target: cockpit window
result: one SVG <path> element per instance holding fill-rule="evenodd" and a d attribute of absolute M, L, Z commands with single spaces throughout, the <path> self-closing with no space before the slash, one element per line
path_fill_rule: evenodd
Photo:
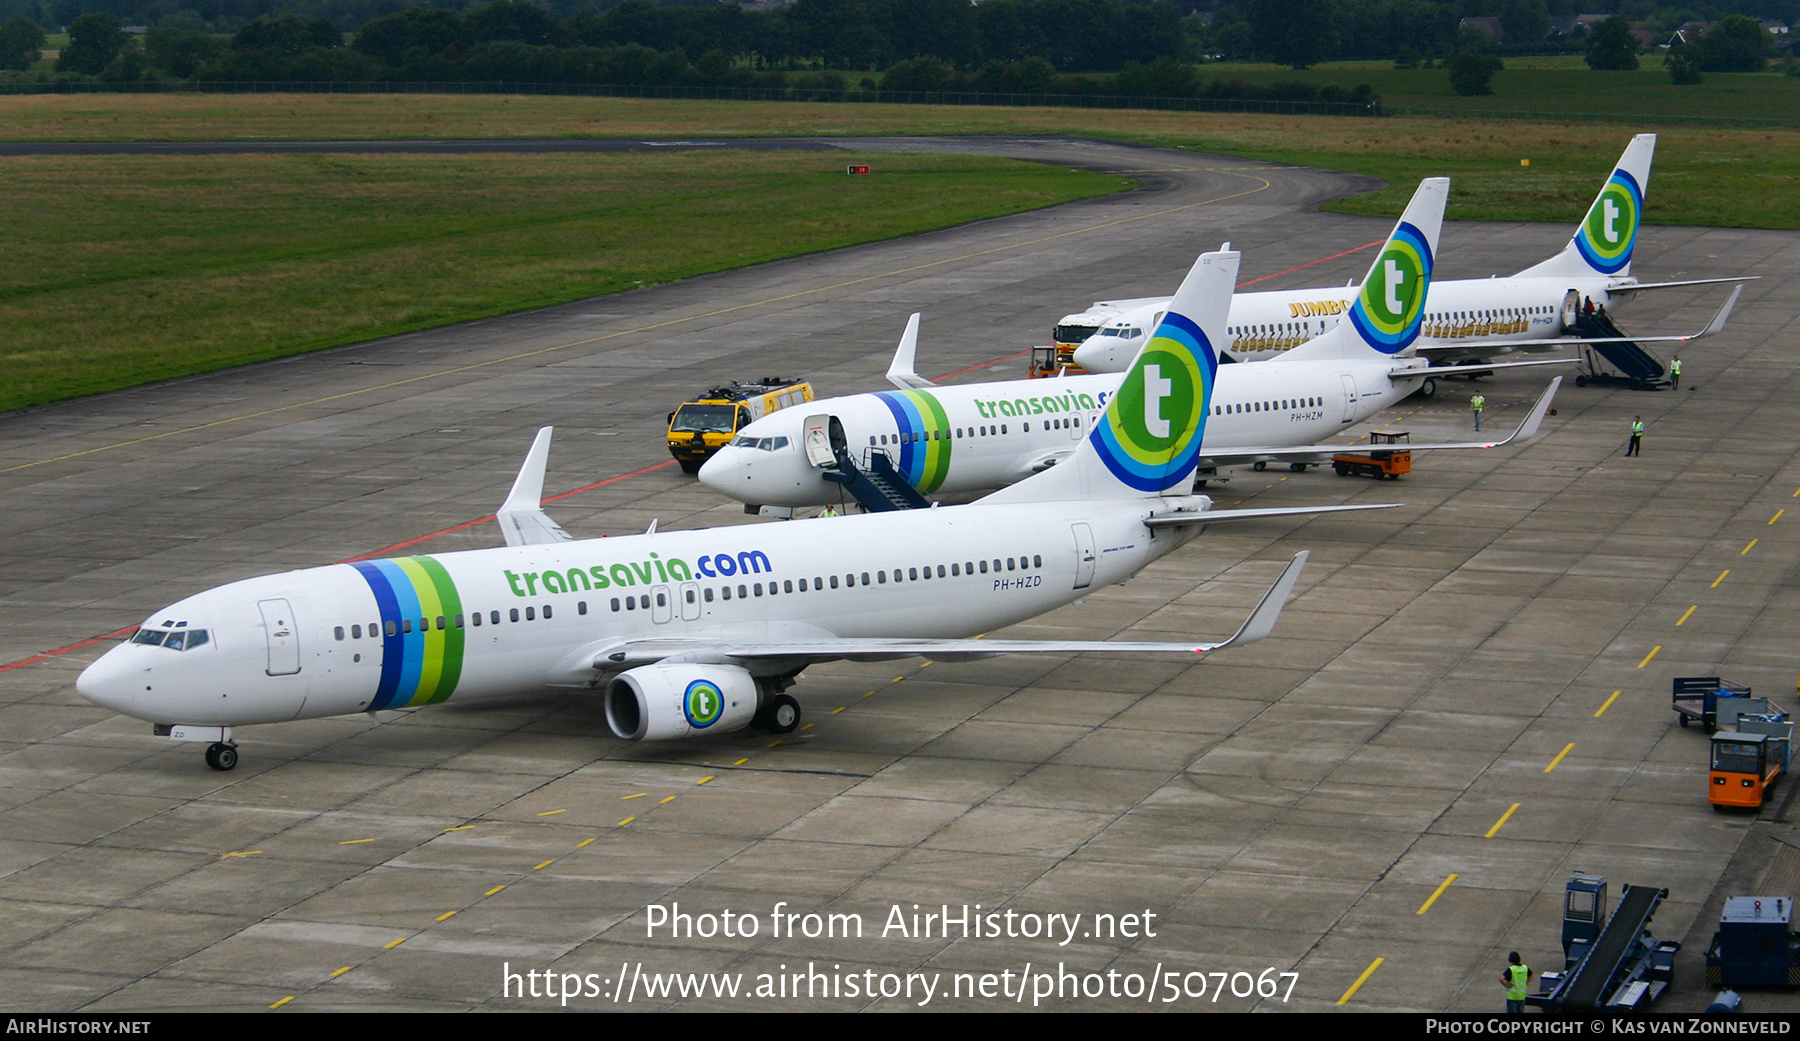
<path fill-rule="evenodd" d="M 741 435 L 729 441 L 729 446 L 767 451 L 774 451 L 785 449 L 789 444 L 789 437 L 758 438 Z"/>
<path fill-rule="evenodd" d="M 177 651 L 192 650 L 209 642 L 209 632 L 203 629 L 178 629 L 174 631 L 142 629 L 129 640 L 134 644 L 160 646 Z"/>

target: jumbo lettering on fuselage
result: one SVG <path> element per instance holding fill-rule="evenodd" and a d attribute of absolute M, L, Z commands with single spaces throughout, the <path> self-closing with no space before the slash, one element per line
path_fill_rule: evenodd
<path fill-rule="evenodd" d="M 1006 400 L 978 400 L 974 402 L 982 418 L 994 419 L 1082 411 L 1092 411 L 1104 407 L 1109 395 L 1106 391 L 1095 395 L 1080 393 L 1071 393 L 1058 396 L 1025 397 Z"/>
<path fill-rule="evenodd" d="M 664 558 L 652 552 L 649 560 L 530 572 L 503 571 L 513 596 L 523 598 L 545 594 L 570 593 L 692 580 L 696 574 L 708 578 L 716 578 L 773 572 L 772 564 L 767 554 L 760 550 L 701 555 L 692 565 L 680 558 Z"/>

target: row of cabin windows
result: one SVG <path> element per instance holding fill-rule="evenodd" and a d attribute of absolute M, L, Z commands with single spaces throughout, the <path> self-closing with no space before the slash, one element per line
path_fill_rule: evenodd
<path fill-rule="evenodd" d="M 1511 308 L 1491 309 L 1480 311 L 1462 311 L 1427 314 L 1424 320 L 1432 322 L 1519 317 L 1551 313 L 1556 309 L 1552 307 L 1534 307 L 1530 308 Z"/>
<path fill-rule="evenodd" d="M 369 639 L 430 631 L 433 627 L 433 618 L 423 617 L 416 620 L 409 618 L 393 621 L 369 623 L 366 634 Z M 509 622 L 532 621 L 538 620 L 538 607 L 528 606 L 522 609 L 513 607 L 506 612 Z M 465 628 L 465 615 L 457 614 L 453 616 L 435 616 L 435 629 L 441 631 L 451 628 Z M 365 638 L 364 625 L 357 624 L 349 627 L 347 634 L 344 626 L 334 627 L 334 638 L 339 641 Z M 484 624 L 484 614 L 477 610 L 467 617 L 468 624 L 478 628 Z M 502 625 L 502 612 L 494 609 L 486 617 L 486 624 Z M 542 608 L 542 618 L 549 621 L 553 616 L 553 605 L 545 604 Z M 578 603 L 578 614 L 586 615 L 588 611 L 586 601 Z"/>
<path fill-rule="evenodd" d="M 889 435 L 870 435 L 869 442 L 871 446 L 884 446 L 952 439 L 959 439 L 1005 435 L 1009 433 L 1009 424 L 997 424 L 923 432 Z M 1064 430 L 1082 427 L 1082 419 L 1078 415 L 1042 421 L 1042 430 Z M 1029 433 L 1032 425 L 1027 421 L 1022 424 L 1023 432 Z"/>
<path fill-rule="evenodd" d="M 967 562 L 892 569 L 892 582 L 931 580 L 934 570 L 937 578 L 958 577 L 993 572 L 1042 569 L 1042 555 L 1033 555 Z M 766 592 L 769 596 L 841 588 L 838 575 L 809 579 L 768 581 Z M 368 624 L 367 638 L 426 632 L 433 628 L 432 618 L 406 619 Z M 614 612 L 651 609 L 652 593 L 610 599 L 610 608 Z M 862 586 L 890 583 L 889 571 L 843 575 L 844 587 Z M 364 625 L 358 624 L 348 627 L 336 626 L 333 633 L 336 640 L 365 638 Z M 737 599 L 765 596 L 765 583 L 739 584 L 735 590 Z M 538 607 L 509 608 L 508 618 L 513 623 L 538 619 Z M 464 628 L 465 615 L 435 616 L 435 629 Z M 468 623 L 477 628 L 484 624 L 483 614 L 478 611 L 468 616 Z M 732 586 L 720 586 L 718 598 L 727 601 L 734 599 Z M 486 624 L 502 625 L 501 611 L 489 611 Z M 655 607 L 667 606 L 667 593 L 655 592 Z M 715 602 L 715 589 L 707 586 L 704 591 L 704 602 Z M 544 620 L 553 618 L 553 605 L 545 604 L 541 609 Z M 578 615 L 589 614 L 586 600 L 577 602 Z M 694 590 L 685 590 L 687 603 L 695 603 Z"/>
<path fill-rule="evenodd" d="M 1214 415 L 1272 411 L 1279 409 L 1306 408 L 1322 407 L 1323 400 L 1314 396 L 1301 399 L 1285 399 L 1269 402 L 1240 403 L 1231 405 L 1214 405 Z"/>
<path fill-rule="evenodd" d="M 959 577 L 994 572 L 1042 569 L 1042 555 L 1033 555 L 987 560 L 904 568 L 842 575 L 842 584 L 845 588 L 927 580 L 935 578 Z M 735 588 L 735 599 L 840 589 L 840 576 L 833 576 L 775 582 L 738 584 Z M 651 603 L 649 594 L 612 599 L 610 608 L 614 611 L 648 609 Z M 717 600 L 728 601 L 734 599 L 734 586 L 725 585 L 717 588 Z M 705 603 L 715 602 L 715 588 L 708 586 L 702 592 Z M 687 603 L 694 603 L 694 590 L 686 590 Z M 657 595 L 657 606 L 663 606 L 663 593 Z"/>

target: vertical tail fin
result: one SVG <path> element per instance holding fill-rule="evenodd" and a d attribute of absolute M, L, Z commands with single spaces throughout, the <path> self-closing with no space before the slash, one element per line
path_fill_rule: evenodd
<path fill-rule="evenodd" d="M 1449 178 L 1429 178 L 1422 181 L 1361 284 L 1361 289 L 1345 320 L 1314 339 L 1287 352 L 1281 360 L 1386 357 L 1402 354 L 1412 347 L 1421 329 L 1450 183 Z"/>
<path fill-rule="evenodd" d="M 1168 309 L 1075 454 L 1064 463 L 983 499 L 991 503 L 1133 498 L 1187 491 L 1196 465 L 1214 389 L 1219 346 L 1228 342 L 1226 328 L 1241 255 L 1224 250 L 1201 255 L 1172 299 Z"/>
<path fill-rule="evenodd" d="M 1543 277 L 1628 276 L 1656 145 L 1656 134 L 1639 134 L 1632 139 L 1566 247 L 1557 255 L 1517 274 L 1521 276 Z"/>

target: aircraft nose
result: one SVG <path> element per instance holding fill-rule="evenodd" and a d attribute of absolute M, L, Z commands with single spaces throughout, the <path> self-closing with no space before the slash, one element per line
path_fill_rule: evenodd
<path fill-rule="evenodd" d="M 116 648 L 109 651 L 84 669 L 76 681 L 77 692 L 86 699 L 102 707 L 125 714 L 130 714 L 136 694 L 148 685 L 149 670 L 140 666 L 134 667 L 121 652 L 124 648 Z"/>
<path fill-rule="evenodd" d="M 699 470 L 698 479 L 703 485 L 728 496 L 733 496 L 742 490 L 742 455 L 744 450 L 740 448 L 725 447 L 718 450 Z"/>
<path fill-rule="evenodd" d="M 1101 372 L 1112 371 L 1112 343 L 1103 342 L 1101 337 L 1093 336 L 1074 350 L 1072 357 L 1076 366 L 1091 372 Z"/>

